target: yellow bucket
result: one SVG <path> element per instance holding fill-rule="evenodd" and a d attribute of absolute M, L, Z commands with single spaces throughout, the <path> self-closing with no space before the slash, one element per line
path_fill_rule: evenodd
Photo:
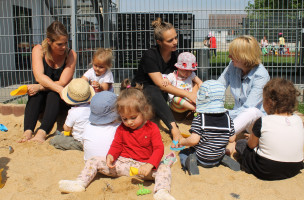
<path fill-rule="evenodd" d="M 28 85 L 23 85 L 14 90 L 10 92 L 10 94 L 11 96 L 24 95 L 26 94 L 28 89 L 27 86 Z"/>

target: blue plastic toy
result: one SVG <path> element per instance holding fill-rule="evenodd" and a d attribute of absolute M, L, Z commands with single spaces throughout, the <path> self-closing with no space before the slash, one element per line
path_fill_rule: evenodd
<path fill-rule="evenodd" d="M 4 132 L 7 132 L 8 131 L 7 127 L 2 124 L 0 124 L 0 130 Z"/>
<path fill-rule="evenodd" d="M 183 147 L 175 148 L 170 147 L 171 150 L 175 151 L 179 151 L 184 149 L 185 147 L 186 146 L 181 146 Z M 172 141 L 174 145 L 177 145 L 178 143 L 179 142 L 174 140 Z"/>

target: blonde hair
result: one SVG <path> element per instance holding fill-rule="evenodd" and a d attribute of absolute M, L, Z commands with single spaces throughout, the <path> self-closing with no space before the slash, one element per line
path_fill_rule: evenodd
<path fill-rule="evenodd" d="M 92 64 L 94 60 L 97 59 L 106 63 L 107 67 L 110 68 L 112 67 L 112 62 L 113 56 L 112 49 L 108 48 L 98 48 L 93 55 L 92 60 Z"/>
<path fill-rule="evenodd" d="M 155 40 L 163 41 L 163 33 L 168 30 L 173 29 L 174 29 L 174 27 L 171 23 L 165 22 L 163 22 L 161 18 L 158 18 L 152 22 L 152 26 L 154 29 L 154 36 Z"/>
<path fill-rule="evenodd" d="M 42 47 L 43 55 L 45 55 L 46 59 L 53 61 L 55 61 L 54 60 L 51 54 L 51 48 L 49 44 L 47 39 L 48 39 L 52 42 L 54 42 L 59 39 L 60 36 L 63 36 L 68 37 L 68 33 L 65 26 L 60 22 L 59 21 L 55 21 L 49 25 L 46 32 L 46 39 L 43 40 L 41 45 Z M 65 54 L 67 54 L 68 50 L 68 48 L 66 48 L 66 50 Z"/>
<path fill-rule="evenodd" d="M 131 87 L 131 82 L 129 79 L 125 79 L 121 84 L 121 90 L 116 102 L 116 109 L 118 113 L 127 113 L 133 111 L 133 110 L 142 114 L 144 118 L 144 120 L 150 120 L 153 116 L 152 108 L 144 94 L 142 90 L 143 86 L 137 83 L 135 87 Z"/>
<path fill-rule="evenodd" d="M 259 44 L 256 39 L 253 36 L 245 35 L 234 39 L 229 46 L 229 54 L 234 60 L 245 63 L 245 67 L 251 70 L 253 68 L 261 63 L 261 57 L 262 53 Z"/>

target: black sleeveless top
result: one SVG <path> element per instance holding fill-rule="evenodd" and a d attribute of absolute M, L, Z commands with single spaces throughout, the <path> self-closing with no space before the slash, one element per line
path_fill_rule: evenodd
<path fill-rule="evenodd" d="M 66 57 L 64 61 L 64 64 L 59 68 L 55 69 L 49 66 L 46 61 L 44 56 L 44 58 L 43 58 L 44 74 L 51 78 L 54 81 L 59 81 L 61 74 L 63 71 L 66 65 L 66 61 L 68 56 L 71 49 L 69 49 Z"/>

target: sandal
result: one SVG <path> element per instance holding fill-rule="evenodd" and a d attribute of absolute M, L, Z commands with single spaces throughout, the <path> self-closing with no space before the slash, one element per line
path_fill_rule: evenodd
<path fill-rule="evenodd" d="M 165 156 L 164 160 L 160 162 L 170 167 L 174 164 L 177 160 L 176 156 L 174 152 L 170 152 L 169 154 Z"/>

